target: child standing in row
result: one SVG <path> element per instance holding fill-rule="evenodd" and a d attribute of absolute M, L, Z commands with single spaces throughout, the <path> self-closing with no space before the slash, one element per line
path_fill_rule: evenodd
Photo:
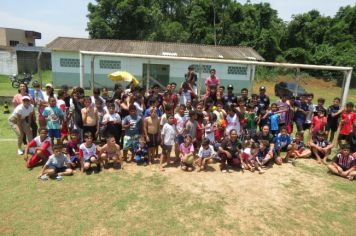
<path fill-rule="evenodd" d="M 57 103 L 55 97 L 49 97 L 48 101 L 49 105 L 49 106 L 45 108 L 42 114 L 46 119 L 47 120 L 47 124 L 48 134 L 51 139 L 53 144 L 54 137 L 55 139 L 56 137 L 57 143 L 61 143 L 61 135 L 60 131 L 61 127 L 61 122 L 64 118 L 64 114 L 63 113 L 59 107 L 57 107 Z"/>
<path fill-rule="evenodd" d="M 161 133 L 162 147 L 162 151 L 160 159 L 160 171 L 164 171 L 163 167 L 163 163 L 166 162 L 168 166 L 170 163 L 170 157 L 173 145 L 175 144 L 175 140 L 177 132 L 176 133 L 176 128 L 174 124 L 174 116 L 172 115 L 168 115 L 168 122 L 164 124 Z"/>

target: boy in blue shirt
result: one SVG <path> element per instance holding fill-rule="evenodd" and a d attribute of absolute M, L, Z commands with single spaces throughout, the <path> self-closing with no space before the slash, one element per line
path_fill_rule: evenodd
<path fill-rule="evenodd" d="M 61 122 L 64 118 L 64 114 L 60 108 L 56 106 L 56 99 L 53 97 L 49 97 L 48 101 L 49 105 L 49 106 L 45 108 L 42 114 L 46 119 L 47 121 L 48 136 L 52 139 L 52 144 L 55 137 L 57 141 L 57 144 L 62 142 L 60 140 L 61 136 L 60 132 L 61 126 Z"/>
<path fill-rule="evenodd" d="M 135 146 L 138 142 L 140 136 L 143 132 L 143 126 L 142 117 L 136 114 L 136 108 L 132 103 L 129 107 L 129 115 L 124 118 L 122 122 L 122 126 L 125 130 L 125 133 L 123 145 L 123 159 L 126 160 L 128 151 L 129 149 L 133 155 L 133 150 Z"/>
<path fill-rule="evenodd" d="M 281 131 L 275 138 L 275 150 L 277 154 L 276 162 L 277 164 L 281 164 L 282 162 L 282 158 L 281 160 L 280 153 L 281 151 L 288 152 L 288 150 L 292 147 L 288 146 L 290 145 L 292 140 L 291 139 L 290 135 L 287 132 L 287 128 L 284 126 L 281 127 Z M 288 161 L 288 155 L 287 153 L 284 159 L 286 161 Z"/>

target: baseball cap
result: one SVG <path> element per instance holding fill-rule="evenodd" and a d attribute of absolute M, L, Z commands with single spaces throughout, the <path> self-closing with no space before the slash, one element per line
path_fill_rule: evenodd
<path fill-rule="evenodd" d="M 227 87 L 227 89 L 234 89 L 233 86 L 234 85 L 229 84 Z"/>
<path fill-rule="evenodd" d="M 265 90 L 267 89 L 263 86 L 262 86 L 258 89 L 261 90 Z"/>
<path fill-rule="evenodd" d="M 30 100 L 30 97 L 28 96 L 23 96 L 22 99 L 22 101 L 26 100 Z"/>
<path fill-rule="evenodd" d="M 51 83 L 48 83 L 44 86 L 47 88 L 48 87 L 53 88 L 53 85 Z"/>

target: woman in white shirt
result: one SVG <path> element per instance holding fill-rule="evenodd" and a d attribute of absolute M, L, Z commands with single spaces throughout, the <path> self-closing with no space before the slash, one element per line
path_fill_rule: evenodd
<path fill-rule="evenodd" d="M 22 104 L 18 105 L 14 110 L 12 114 L 9 118 L 8 120 L 11 127 L 17 136 L 18 140 L 18 154 L 21 155 L 23 154 L 23 150 L 21 148 L 23 140 L 24 135 L 25 133 L 29 143 L 30 140 L 32 140 L 32 133 L 30 127 L 31 122 L 32 118 L 34 115 L 34 106 L 31 104 L 29 96 L 23 96 L 22 99 Z M 26 120 L 27 117 L 27 122 Z"/>

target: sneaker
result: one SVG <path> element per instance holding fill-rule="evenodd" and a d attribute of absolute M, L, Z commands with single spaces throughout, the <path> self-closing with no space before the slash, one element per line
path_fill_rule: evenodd
<path fill-rule="evenodd" d="M 42 175 L 40 178 L 40 180 L 44 181 L 48 180 L 48 176 L 46 175 Z"/>
<path fill-rule="evenodd" d="M 101 170 L 101 165 L 99 163 L 97 166 L 97 172 L 100 172 Z"/>
<path fill-rule="evenodd" d="M 224 169 L 220 171 L 223 173 L 227 173 L 227 171 L 228 170 Z"/>
<path fill-rule="evenodd" d="M 24 153 L 24 151 L 20 149 L 19 148 L 17 152 L 19 156 L 20 155 L 23 155 Z"/>
<path fill-rule="evenodd" d="M 57 175 L 55 179 L 58 181 L 61 181 L 63 179 L 62 176 L 58 175 L 58 177 Z"/>

